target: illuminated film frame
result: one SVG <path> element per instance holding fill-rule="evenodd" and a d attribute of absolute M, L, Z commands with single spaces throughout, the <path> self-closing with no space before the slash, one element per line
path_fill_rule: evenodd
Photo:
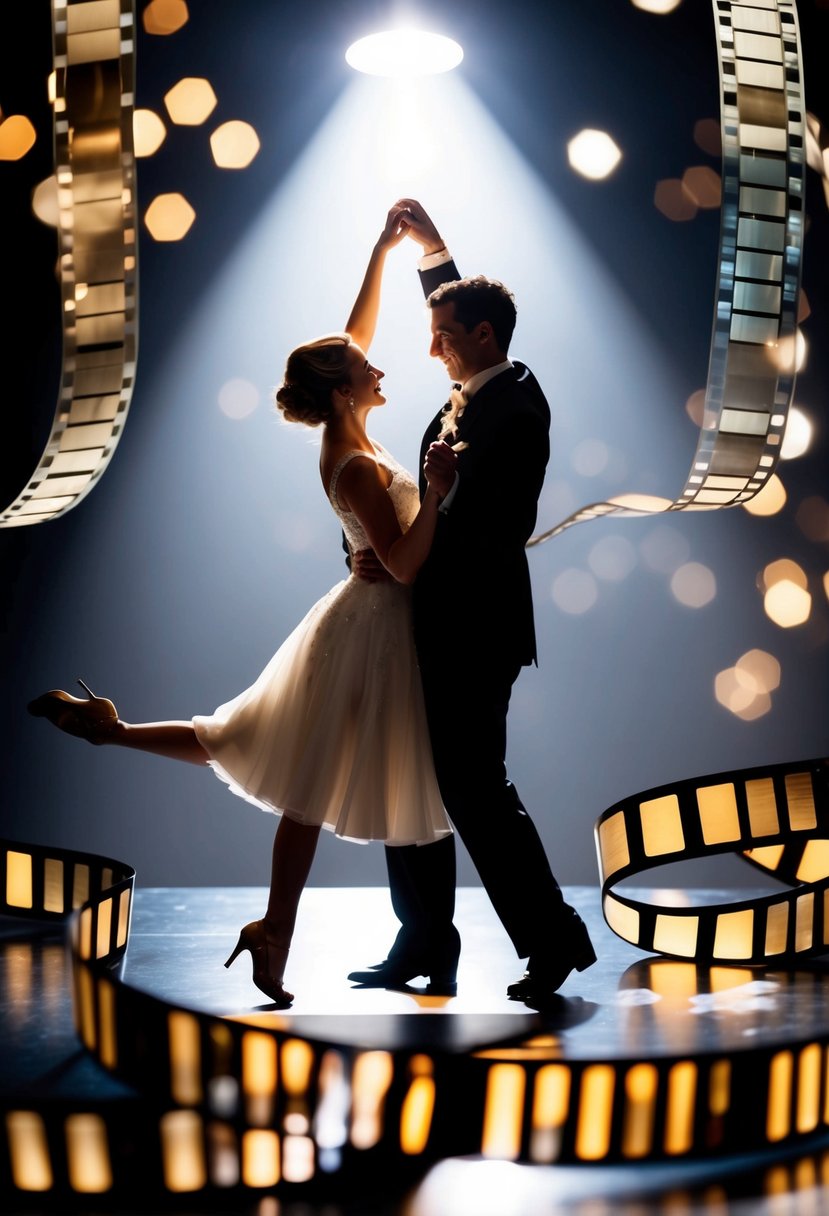
<path fill-rule="evenodd" d="M 59 218 L 59 244 L 63 353 L 60 389 L 50 435 L 36 467 L 17 498 L 0 512 L 0 528 L 46 522 L 72 508 L 86 496 L 107 466 L 123 430 L 132 393 L 137 355 L 135 185 L 132 119 L 134 108 L 134 0 L 52 0 L 54 63 L 53 125 Z"/>

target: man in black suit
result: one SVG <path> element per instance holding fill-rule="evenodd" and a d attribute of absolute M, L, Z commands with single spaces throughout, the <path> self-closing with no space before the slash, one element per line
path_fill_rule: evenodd
<path fill-rule="evenodd" d="M 525 545 L 532 531 L 549 454 L 550 410 L 530 369 L 506 357 L 516 317 L 513 297 L 501 283 L 481 277 L 462 280 L 432 221 L 416 200 L 400 200 L 400 220 L 424 250 L 419 273 L 431 316 L 431 355 L 442 360 L 454 385 L 449 405 L 441 409 L 425 431 L 420 464 L 447 458 L 441 439 L 458 453 L 455 485 L 444 501 L 432 549 L 415 582 L 413 599 L 415 636 L 437 777 L 447 811 L 465 844 L 494 907 L 521 958 L 530 958 L 523 978 L 508 987 L 509 996 L 537 1005 L 558 989 L 573 969 L 583 970 L 596 959 L 584 922 L 564 901 L 535 828 L 505 770 L 506 720 L 511 690 L 522 666 L 536 661 L 532 597 Z M 402 926 L 385 962 L 349 978 L 371 986 L 398 987 L 418 975 L 428 976 L 430 992 L 455 993 L 460 940 L 454 925 L 455 856 L 452 836 L 427 846 L 386 848 L 392 904 Z"/>

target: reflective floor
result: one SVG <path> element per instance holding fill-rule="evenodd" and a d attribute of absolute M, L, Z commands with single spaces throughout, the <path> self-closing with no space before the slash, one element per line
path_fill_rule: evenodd
<path fill-rule="evenodd" d="M 457 998 L 428 998 L 414 986 L 408 993 L 356 988 L 346 979 L 348 971 L 383 959 L 396 927 L 385 890 L 376 889 L 310 889 L 305 893 L 285 983 L 297 994 L 292 1010 L 276 1013 L 251 983 L 248 955 L 241 955 L 229 971 L 221 965 L 232 950 L 240 925 L 263 914 L 264 891 L 256 889 L 139 889 L 124 978 L 132 985 L 181 1004 L 228 1016 L 249 1015 L 341 1041 L 383 1047 L 422 1044 L 455 1051 L 541 1031 L 556 1035 L 565 1058 L 655 1056 L 663 1052 L 729 1051 L 751 1043 L 783 1044 L 826 1026 L 829 1015 L 829 972 L 822 962 L 790 972 L 718 967 L 708 969 L 646 957 L 614 936 L 602 920 L 597 889 L 572 887 L 567 894 L 588 922 L 599 956 L 598 965 L 566 981 L 558 1007 L 543 1016 L 509 1000 L 504 989 L 522 970 L 481 889 L 460 890 L 457 921 L 464 941 Z M 442 1161 L 417 1181 L 377 1177 L 357 1195 L 328 1195 L 322 1200 L 267 1197 L 235 1210 L 266 1216 L 531 1216 L 717 1212 L 808 1215 L 829 1211 L 829 1137 L 779 1159 L 768 1154 L 687 1164 L 616 1167 L 543 1167 L 464 1159 Z M 98 1068 L 80 1047 L 73 1031 L 66 953 L 61 937 L 36 926 L 8 920 L 0 922 L 0 1088 L 5 1099 L 44 1094 L 80 1103 L 93 1097 L 140 1104 L 131 1091 Z M 699 893 L 707 903 L 727 899 L 727 892 Z M 208 1211 L 196 1202 L 187 1204 L 187 1212 Z M 41 1202 L 25 1210 L 53 1211 Z M 103 1198 L 93 1210 L 108 1212 Z"/>

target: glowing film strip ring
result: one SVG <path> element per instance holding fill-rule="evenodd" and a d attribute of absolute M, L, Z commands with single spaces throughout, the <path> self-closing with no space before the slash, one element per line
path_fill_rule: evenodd
<path fill-rule="evenodd" d="M 45 522 L 76 506 L 89 492 L 109 463 L 121 434 L 132 395 L 137 353 L 135 175 L 132 122 L 134 105 L 134 6 L 131 0 L 52 0 L 55 79 L 54 122 L 55 166 L 58 193 L 63 360 L 60 390 L 49 439 L 33 473 L 16 499 L 0 513 L 0 528 Z"/>
<path fill-rule="evenodd" d="M 713 0 L 719 65 L 722 145 L 722 210 L 715 305 L 703 423 L 685 487 L 675 500 L 630 493 L 583 507 L 558 524 L 530 538 L 528 547 L 544 542 L 574 524 L 605 516 L 645 516 L 669 511 L 718 509 L 747 502 L 763 488 L 776 466 L 795 386 L 795 341 L 803 246 L 806 134 L 799 31 L 794 0 L 752 0 L 749 5 Z"/>
<path fill-rule="evenodd" d="M 701 963 L 775 964 L 825 953 L 829 950 L 829 766 L 824 759 L 731 772 L 654 788 L 606 810 L 598 820 L 595 831 L 602 885 L 602 908 L 608 924 L 619 937 L 644 950 Z M 797 884 L 790 890 L 723 906 L 668 908 L 638 900 L 613 888 L 620 882 L 659 865 L 726 852 L 737 852 L 779 879 Z"/>

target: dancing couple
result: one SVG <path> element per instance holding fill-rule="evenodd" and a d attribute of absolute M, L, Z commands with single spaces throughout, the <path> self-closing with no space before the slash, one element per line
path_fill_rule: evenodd
<path fill-rule="evenodd" d="M 244 926 L 226 967 L 245 949 L 252 955 L 254 984 L 281 1009 L 293 1002 L 282 981 L 298 909 L 322 827 L 346 839 L 385 842 L 392 906 L 401 926 L 385 960 L 348 978 L 367 987 L 400 988 L 422 975 L 431 994 L 455 995 L 460 939 L 454 922 L 455 854 L 452 826 L 460 833 L 501 922 L 528 969 L 507 991 L 510 997 L 541 1008 L 574 969 L 582 971 L 596 960 L 584 922 L 564 900 L 534 825 L 505 771 L 506 723 L 511 688 L 522 667 L 537 661 L 526 542 L 532 531 L 549 453 L 550 409 L 532 372 L 507 356 L 516 316 L 513 295 L 499 282 L 479 276 L 463 280 L 432 220 L 415 199 L 400 199 L 389 212 L 344 331 L 302 345 L 290 354 L 275 401 L 286 420 L 322 427 L 320 474 L 328 500 L 341 523 L 349 554 L 350 575 L 312 607 L 251 687 L 209 715 L 178 721 L 133 724 L 121 720 L 111 700 L 90 693 L 83 699 L 55 689 L 31 701 L 29 711 L 92 743 L 120 745 L 212 768 L 234 793 L 280 816 L 274 840 L 268 904 L 263 918 Z M 453 385 L 449 400 L 428 426 L 422 443 L 420 484 L 365 430 L 370 411 L 384 404 L 383 373 L 367 359 L 377 323 L 385 256 L 406 237 L 423 247 L 418 269 L 431 319 L 431 355 L 443 362 Z"/>

